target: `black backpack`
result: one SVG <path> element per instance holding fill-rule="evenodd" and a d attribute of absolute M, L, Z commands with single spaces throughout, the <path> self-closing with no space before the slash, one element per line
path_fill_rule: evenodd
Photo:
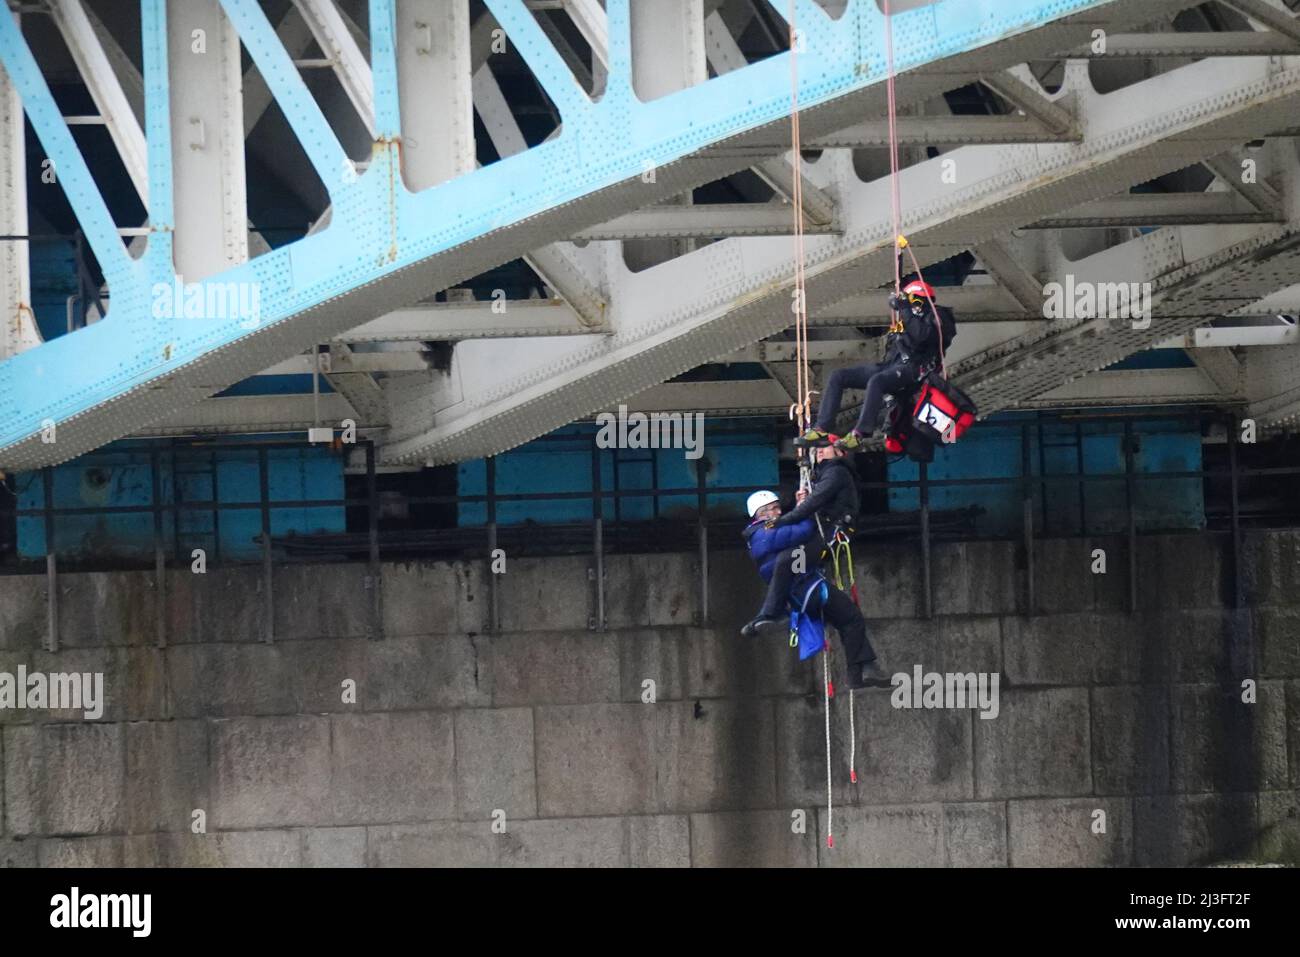
<path fill-rule="evenodd" d="M 946 353 L 949 349 L 958 332 L 954 314 L 950 308 L 943 306 L 936 306 L 936 312 L 939 322 L 939 327 L 942 337 L 942 349 Z"/>

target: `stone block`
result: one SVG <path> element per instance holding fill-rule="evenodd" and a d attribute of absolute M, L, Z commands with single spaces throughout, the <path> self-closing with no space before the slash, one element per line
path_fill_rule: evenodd
<path fill-rule="evenodd" d="M 1000 712 L 995 720 L 974 720 L 976 798 L 998 798 L 1048 796 L 1067 796 L 1091 790 L 1089 707 L 1087 690 L 1080 688 L 1044 690 L 1009 690 L 1001 693 Z"/>
<path fill-rule="evenodd" d="M 489 644 L 494 704 L 499 707 L 540 704 L 573 704 L 617 701 L 619 696 L 619 638 L 610 633 L 584 631 L 564 633 L 519 633 L 492 636 Z"/>
<path fill-rule="evenodd" d="M 211 747 L 214 776 L 212 806 L 208 824 L 210 831 L 336 823 L 332 809 L 330 726 L 329 718 L 301 716 L 223 719 L 211 722 Z"/>
<path fill-rule="evenodd" d="M 1172 715 L 1172 779 L 1175 792 L 1221 791 L 1226 792 L 1264 790 L 1287 787 L 1288 775 L 1285 687 L 1281 682 L 1258 682 L 1255 704 L 1243 703 L 1241 687 L 1209 685 L 1175 685 L 1171 691 Z"/>
<path fill-rule="evenodd" d="M 939 805 L 918 803 L 909 805 L 837 808 L 834 817 L 834 848 L 826 848 L 826 831 L 825 808 L 818 810 L 818 842 L 819 865 L 823 867 L 942 867 L 945 861 L 943 808 Z"/>
<path fill-rule="evenodd" d="M 455 786 L 453 720 L 449 713 L 411 713 L 337 715 L 331 718 L 332 766 L 330 793 L 331 816 L 317 819 L 319 823 L 358 824 L 385 824 L 455 817 Z"/>
<path fill-rule="evenodd" d="M 124 725 L 85 724 L 71 725 L 48 725 L 11 726 L 4 729 L 5 790 L 6 834 L 11 836 L 122 833 L 127 817 L 124 800 Z"/>
<path fill-rule="evenodd" d="M 817 863 L 817 815 L 815 810 L 803 808 L 782 810 L 696 814 L 691 816 L 690 839 L 692 865 L 698 867 L 749 868 L 756 867 L 815 867 Z M 803 833 L 794 832 L 792 813 L 797 810 L 803 813 Z"/>
<path fill-rule="evenodd" d="M 1107 687 L 1095 687 L 1090 690 L 1092 722 L 1091 732 L 1093 785 L 1096 793 L 1110 795 L 1141 793 L 1156 793 L 1168 790 L 1170 777 L 1169 725 L 1170 721 L 1168 688 L 1160 685 L 1126 685 Z"/>
<path fill-rule="evenodd" d="M 455 712 L 456 810 L 461 819 L 488 820 L 495 810 L 504 810 L 508 819 L 536 817 L 536 774 L 534 761 L 533 712 L 529 709 L 474 709 Z"/>
<path fill-rule="evenodd" d="M 1008 862 L 1006 805 L 1002 803 L 983 803 L 966 802 L 943 805 L 945 865 L 949 867 L 1006 867 Z"/>
<path fill-rule="evenodd" d="M 1133 825 L 1131 800 L 1127 798 L 1075 798 L 1065 799 L 1009 801 L 1008 820 L 1010 835 L 1010 862 L 1012 867 L 1088 867 L 1131 866 L 1133 851 Z"/>

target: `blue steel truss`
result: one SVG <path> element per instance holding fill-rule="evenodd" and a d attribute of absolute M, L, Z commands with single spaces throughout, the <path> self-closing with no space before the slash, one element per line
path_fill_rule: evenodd
<path fill-rule="evenodd" d="M 164 0 L 141 0 L 150 230 L 144 255 L 132 259 L 14 18 L 0 15 L 0 57 L 103 270 L 112 299 L 104 320 L 0 362 L 0 467 L 27 468 L 57 463 L 123 435 L 271 364 L 415 297 L 403 274 L 433 257 L 500 236 L 491 256 L 473 262 L 504 262 L 551 238 L 518 226 L 541 214 L 640 178 L 648 163 L 661 168 L 784 118 L 790 108 L 790 53 L 782 54 L 650 102 L 640 102 L 632 90 L 628 0 L 607 0 L 610 73 L 604 96 L 594 102 L 576 81 L 522 0 L 486 0 L 488 6 L 562 115 L 560 135 L 536 147 L 416 194 L 405 189 L 399 167 L 400 127 L 394 42 L 394 0 L 370 0 L 371 50 L 377 136 L 370 165 L 358 175 L 256 0 L 221 0 L 222 5 L 329 193 L 333 208 L 328 228 L 206 279 L 202 285 L 256 284 L 261 307 L 256 326 L 249 317 L 186 319 L 152 308 L 157 292 L 175 283 L 171 239 L 174 222 L 168 83 L 166 5 Z M 1049 21 L 1109 4 L 1110 0 L 943 0 L 894 17 L 895 57 L 899 71 L 991 44 Z M 798 19 L 807 48 L 799 60 L 800 104 L 810 109 L 881 82 L 885 73 L 884 22 L 875 0 L 850 0 L 841 18 L 832 20 L 813 0 L 798 0 Z M 57 429 L 54 443 L 40 441 L 51 422 Z M 784 0 L 772 4 L 784 16 Z"/>

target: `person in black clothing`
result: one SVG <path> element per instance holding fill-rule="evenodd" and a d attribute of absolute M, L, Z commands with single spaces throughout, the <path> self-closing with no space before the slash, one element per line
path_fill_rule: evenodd
<path fill-rule="evenodd" d="M 790 552 L 796 547 L 819 548 L 822 541 L 816 518 L 811 515 L 797 522 L 778 526 L 782 517 L 779 501 L 774 493 L 763 491 L 751 495 L 749 507 L 752 520 L 744 532 L 746 543 L 762 577 L 771 584 L 777 580 L 776 570 L 785 569 L 788 583 L 780 594 L 780 610 L 802 606 L 807 595 L 806 613 L 815 615 L 819 614 L 836 629 L 844 646 L 850 688 L 891 687 L 891 677 L 882 669 L 866 634 L 866 623 L 855 602 L 843 592 L 829 584 L 816 566 L 797 573 L 791 572 Z"/>
<path fill-rule="evenodd" d="M 832 538 L 835 527 L 850 528 L 853 524 L 860 509 L 855 474 L 843 451 L 833 447 L 824 447 L 817 450 L 816 478 L 812 490 L 806 494 L 801 491 L 795 508 L 773 520 L 772 528 L 784 528 L 799 524 L 808 519 L 821 518 L 819 534 L 813 543 L 795 542 L 783 548 L 772 566 L 767 594 L 759 615 L 742 629 L 742 634 L 748 637 L 759 631 L 784 623 L 783 610 L 795 578 L 795 565 L 798 547 L 804 546 L 804 567 L 817 567 L 826 544 L 822 534 Z"/>
<path fill-rule="evenodd" d="M 902 298 L 891 293 L 889 303 L 894 315 L 887 338 L 886 356 L 883 362 L 837 370 L 831 373 L 822 396 L 815 425 L 796 439 L 796 446 L 816 447 L 834 444 L 845 450 L 857 450 L 876 429 L 885 395 L 903 395 L 918 385 L 927 373 L 934 368 L 955 333 L 955 319 L 951 310 L 934 304 L 935 292 L 929 284 L 919 280 L 907 284 Z M 843 391 L 847 388 L 866 390 L 864 401 L 855 429 L 838 440 L 830 431 L 839 412 Z"/>

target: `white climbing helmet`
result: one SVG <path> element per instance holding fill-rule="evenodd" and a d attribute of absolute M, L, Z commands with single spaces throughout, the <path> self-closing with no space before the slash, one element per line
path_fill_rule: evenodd
<path fill-rule="evenodd" d="M 747 508 L 749 517 L 753 518 L 760 509 L 767 505 L 774 503 L 779 502 L 779 496 L 774 492 L 767 490 L 762 490 L 753 493 L 748 497 L 747 504 Z"/>

